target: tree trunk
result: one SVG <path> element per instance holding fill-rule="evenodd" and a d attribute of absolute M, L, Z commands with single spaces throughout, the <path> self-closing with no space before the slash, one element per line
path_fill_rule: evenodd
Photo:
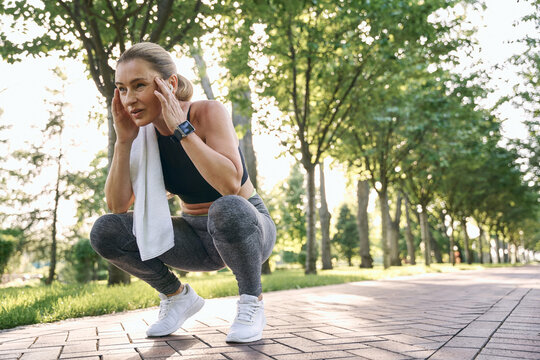
<path fill-rule="evenodd" d="M 112 115 L 112 107 L 111 107 L 113 95 L 111 94 L 106 97 L 107 104 L 108 120 L 108 168 L 110 169 L 114 152 L 114 147 L 116 140 L 116 134 L 114 128 L 114 123 Z M 130 275 L 113 265 L 114 264 L 108 263 L 108 285 L 123 284 L 130 284 Z"/>
<path fill-rule="evenodd" d="M 190 52 L 195 62 L 203 90 L 206 96 L 210 101 L 215 99 L 211 85 L 210 79 L 207 74 L 207 67 L 204 59 L 202 56 L 202 51 L 197 41 L 193 41 L 195 42 L 190 46 Z"/>
<path fill-rule="evenodd" d="M 517 258 L 517 254 L 515 242 L 512 242 L 509 247 L 510 263 L 512 264 L 516 264 Z"/>
<path fill-rule="evenodd" d="M 479 256 L 479 263 L 482 264 L 484 263 L 483 254 L 483 244 L 482 240 L 484 237 L 484 232 L 483 228 L 481 224 L 478 224 L 479 228 L 479 232 L 478 243 L 479 250 L 478 248 Z"/>
<path fill-rule="evenodd" d="M 402 198 L 401 193 L 398 193 L 396 204 L 396 209 L 395 216 L 393 221 L 390 216 L 390 229 L 389 233 L 390 247 L 390 266 L 401 266 L 401 260 L 399 254 L 399 242 L 400 230 L 401 210 Z"/>
<path fill-rule="evenodd" d="M 250 179 L 256 190 L 259 190 L 257 178 L 258 178 L 257 161 L 253 145 L 253 139 L 251 119 L 250 117 L 245 115 L 251 111 L 243 109 L 238 103 L 233 102 L 232 107 L 232 117 L 235 128 L 240 128 L 243 135 L 239 137 L 239 144 L 244 156 Z M 250 99 L 250 92 L 248 90 L 243 94 L 247 101 Z"/>
<path fill-rule="evenodd" d="M 315 186 L 315 166 L 312 164 L 303 164 L 307 172 L 307 200 L 308 204 L 307 209 L 307 225 L 306 234 L 307 238 L 306 243 L 306 259 L 305 274 L 316 274 L 317 272 L 316 266 L 317 256 L 317 252 L 315 235 L 315 195 L 316 191 Z"/>
<path fill-rule="evenodd" d="M 525 243 L 524 238 L 522 234 L 520 234 L 520 247 L 521 245 L 520 262 L 522 263 L 526 263 L 528 262 L 526 258 L 526 254 Z"/>
<path fill-rule="evenodd" d="M 406 235 L 407 250 L 408 256 L 408 262 L 412 265 L 416 265 L 415 254 L 414 240 L 412 232 L 412 223 L 410 217 L 410 205 L 409 200 L 405 197 L 405 208 L 406 226 L 407 226 L 405 235 Z"/>
<path fill-rule="evenodd" d="M 52 228 L 51 235 L 51 244 L 50 261 L 49 274 L 47 279 L 46 284 L 50 285 L 53 281 L 55 276 L 55 272 L 57 259 L 57 230 L 58 208 L 60 196 L 61 167 L 61 161 L 62 155 L 61 153 L 57 159 L 58 163 L 57 172 L 57 177 L 55 187 L 55 194 L 53 214 Z"/>
<path fill-rule="evenodd" d="M 424 251 L 425 265 L 430 267 L 431 263 L 431 246 L 429 232 L 429 227 L 427 215 L 427 210 L 425 205 L 422 205 L 422 211 L 419 215 L 420 219 L 421 233 L 422 241 L 424 245 Z"/>
<path fill-rule="evenodd" d="M 433 232 L 431 228 L 428 223 L 428 232 L 430 240 L 431 249 L 433 250 L 434 256 L 437 263 L 443 263 L 442 259 L 442 255 L 438 244 L 435 240 L 433 236 Z"/>
<path fill-rule="evenodd" d="M 382 222 L 381 225 L 381 234 L 382 236 L 381 241 L 381 245 L 383 253 L 383 265 L 385 269 L 390 268 L 390 247 L 389 249 L 390 222 L 391 222 L 389 210 L 387 189 L 384 185 L 378 193 L 379 201 L 380 205 L 381 217 Z"/>
<path fill-rule="evenodd" d="M 359 234 L 359 251 L 361 259 L 360 268 L 373 268 L 373 259 L 370 254 L 369 225 L 367 208 L 369 203 L 369 183 L 368 179 L 363 181 L 358 181 L 357 186 L 357 200 L 358 204 L 357 219 Z"/>
<path fill-rule="evenodd" d="M 497 262 L 498 264 L 501 263 L 500 249 L 500 245 L 498 233 L 496 231 L 494 242 L 495 240 L 495 249 Z"/>
<path fill-rule="evenodd" d="M 491 229 L 489 229 L 487 233 L 486 231 L 486 239 L 488 250 L 488 262 L 491 264 L 495 263 L 494 262 L 492 254 L 491 236 L 490 233 L 491 233 Z"/>
<path fill-rule="evenodd" d="M 319 163 L 320 185 L 320 201 L 321 205 L 319 209 L 319 214 L 321 229 L 321 251 L 322 269 L 332 269 L 331 251 L 330 242 L 330 223 L 331 215 L 328 210 L 328 207 L 326 199 L 325 185 L 324 164 L 324 160 Z"/>
<path fill-rule="evenodd" d="M 472 264 L 472 258 L 469 246 L 469 242 L 470 242 L 469 236 L 467 232 L 466 224 L 467 222 L 466 218 L 462 218 L 461 221 L 461 225 L 464 236 L 464 258 L 465 256 L 464 262 L 467 262 L 468 264 Z"/>
<path fill-rule="evenodd" d="M 455 243 L 455 233 L 453 220 L 454 219 L 450 218 L 450 227 L 451 231 L 450 238 L 450 262 L 454 265 L 456 264 L 455 249 L 454 251 Z"/>

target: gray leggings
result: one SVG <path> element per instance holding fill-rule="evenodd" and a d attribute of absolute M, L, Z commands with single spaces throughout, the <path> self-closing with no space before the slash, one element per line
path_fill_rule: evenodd
<path fill-rule="evenodd" d="M 145 261 L 141 260 L 135 237 L 132 232 L 133 217 L 131 212 L 120 214 L 107 214 L 97 219 L 90 233 L 91 243 L 96 252 L 119 268 L 145 281 L 158 291 L 165 294 L 173 294 L 180 286 L 180 282 L 166 265 L 186 271 L 214 271 L 228 266 L 237 278 L 239 293 L 257 296 L 262 293 L 261 276 L 261 265 L 270 256 L 276 240 L 276 229 L 267 209 L 259 195 L 255 195 L 248 200 L 236 195 L 230 195 L 219 198 L 211 205 L 208 215 L 200 216 L 186 215 L 172 217 L 175 246 L 158 257 Z"/>

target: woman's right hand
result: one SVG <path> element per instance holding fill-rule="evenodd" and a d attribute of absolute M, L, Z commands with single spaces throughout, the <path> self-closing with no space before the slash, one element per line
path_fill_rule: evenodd
<path fill-rule="evenodd" d="M 138 136 L 139 127 L 136 125 L 131 116 L 126 110 L 123 105 L 121 101 L 118 88 L 116 88 L 114 92 L 114 96 L 112 102 L 112 114 L 114 122 L 117 137 L 117 141 L 123 143 L 131 143 Z"/>

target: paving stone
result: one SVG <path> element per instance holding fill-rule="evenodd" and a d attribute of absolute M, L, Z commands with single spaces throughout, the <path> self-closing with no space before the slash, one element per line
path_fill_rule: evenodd
<path fill-rule="evenodd" d="M 103 360 L 138 360 L 142 359 L 140 355 L 136 352 L 131 352 L 129 353 L 105 354 L 100 357 Z"/>
<path fill-rule="evenodd" d="M 0 353 L 7 351 L 23 349 L 27 349 L 31 347 L 31 346 L 35 341 L 35 339 L 31 338 L 33 339 L 25 339 L 18 341 L 9 341 L 5 342 L 0 345 Z"/>
<path fill-rule="evenodd" d="M 490 355 L 484 355 L 480 354 L 474 359 L 477 360 L 510 360 L 511 358 L 506 357 L 502 356 Z"/>
<path fill-rule="evenodd" d="M 487 338 L 483 337 L 473 337 L 461 336 L 457 336 L 446 342 L 445 346 L 451 347 L 464 348 L 473 348 L 478 349 L 482 347 L 487 342 Z"/>
<path fill-rule="evenodd" d="M 435 351 L 431 350 L 424 350 L 422 351 L 416 351 L 406 352 L 405 355 L 409 356 L 414 359 L 426 359 L 433 355 Z"/>
<path fill-rule="evenodd" d="M 488 356 L 492 355 L 505 357 L 510 358 L 515 358 L 524 360 L 527 359 L 532 359 L 536 360 L 540 359 L 540 354 L 537 352 L 531 352 L 515 350 L 494 349 L 492 348 L 483 348 L 480 354 Z"/>
<path fill-rule="evenodd" d="M 181 359 L 188 360 L 222 360 L 227 359 L 226 357 L 220 354 L 213 354 L 209 355 L 205 355 L 189 356 L 182 356 Z"/>
<path fill-rule="evenodd" d="M 93 351 L 97 350 L 97 340 L 83 340 L 79 341 L 75 341 L 71 343 L 66 343 L 66 344 L 63 348 L 63 353 L 68 353 L 89 351 Z"/>
<path fill-rule="evenodd" d="M 320 344 L 314 341 L 303 338 L 297 337 L 293 338 L 287 338 L 279 339 L 279 341 L 278 342 L 292 348 L 297 349 L 304 352 L 309 352 L 311 348 L 315 347 L 320 346 Z"/>
<path fill-rule="evenodd" d="M 230 353 L 229 352 L 225 353 L 226 356 L 232 360 L 270 360 L 275 358 L 271 357 L 257 351 L 252 350 L 250 351 L 248 350 L 246 351 Z"/>
<path fill-rule="evenodd" d="M 379 360 L 395 360 L 408 359 L 412 359 L 411 355 L 406 355 L 393 352 L 387 350 L 370 347 L 368 348 L 352 350 L 348 351 L 352 353 L 368 359 Z"/>
<path fill-rule="evenodd" d="M 110 337 L 104 338 L 100 338 L 98 341 L 99 349 L 101 349 L 101 347 L 109 345 L 113 345 L 129 343 L 129 340 L 125 333 L 121 336 Z"/>
<path fill-rule="evenodd" d="M 382 336 L 382 338 L 393 341 L 406 344 L 412 345 L 417 344 L 430 343 L 435 342 L 435 340 L 427 338 L 423 338 L 414 336 L 412 336 L 405 334 L 400 334 L 396 335 L 390 335 Z"/>
<path fill-rule="evenodd" d="M 87 356 L 83 353 L 84 354 L 77 354 L 73 353 L 67 354 L 62 353 L 62 354 L 59 359 L 64 360 L 69 360 L 71 359 L 76 360 L 74 359 L 83 360 L 99 360 L 101 359 L 100 356 L 95 355 L 93 356 Z"/>
<path fill-rule="evenodd" d="M 302 352 L 298 350 L 288 346 L 281 344 L 270 344 L 266 345 L 254 345 L 249 347 L 261 353 L 262 353 L 270 356 L 288 354 L 296 354 Z"/>
<path fill-rule="evenodd" d="M 388 340 L 388 341 L 373 342 L 368 345 L 370 346 L 391 351 L 401 353 L 413 351 L 421 351 L 426 349 L 424 347 L 411 345 Z"/>
<path fill-rule="evenodd" d="M 465 328 L 459 333 L 460 336 L 481 337 L 488 337 L 500 326 L 500 322 L 494 321 L 474 321 Z"/>
<path fill-rule="evenodd" d="M 0 359 L 3 360 L 10 360 L 19 359 L 21 357 L 22 353 L 13 353 L 9 354 L 0 354 Z"/>
<path fill-rule="evenodd" d="M 312 352 L 290 355 L 281 355 L 275 356 L 275 359 L 280 360 L 312 360 L 327 359 L 344 358 L 351 357 L 351 353 L 343 351 L 328 351 L 326 352 Z"/>
<path fill-rule="evenodd" d="M 145 359 L 150 358 L 166 358 L 175 355 L 181 356 L 174 348 L 166 344 L 159 344 L 161 345 L 148 348 L 136 348 L 137 352 Z"/>
<path fill-rule="evenodd" d="M 521 351 L 534 352 L 539 354 L 539 359 L 540 357 L 540 344 L 535 345 L 511 344 L 507 343 L 503 344 L 504 343 L 499 343 L 489 342 L 485 347 L 485 349 L 497 349 L 510 350 Z"/>
<path fill-rule="evenodd" d="M 332 345 L 350 343 L 368 343 L 376 341 L 384 341 L 384 338 L 380 337 L 370 336 L 358 336 L 354 337 L 347 337 L 332 339 L 324 340 L 320 340 L 316 342 L 327 345 Z"/>
<path fill-rule="evenodd" d="M 474 359 L 475 355 L 478 353 L 479 349 L 467 348 L 463 348 L 449 347 L 445 346 L 440 349 L 433 354 L 430 360 L 449 360 L 454 359 L 465 360 Z"/>
<path fill-rule="evenodd" d="M 40 348 L 39 351 L 31 352 L 24 352 L 22 356 L 21 355 L 20 360 L 50 360 L 54 359 L 54 360 L 58 359 L 59 356 L 61 351 L 61 347 L 48 347 L 46 348 Z"/>
<path fill-rule="evenodd" d="M 540 338 L 537 340 L 522 339 L 518 339 L 502 337 L 493 337 L 488 344 L 497 344 L 497 346 L 503 346 L 506 344 L 518 345 L 535 346 L 540 346 Z"/>

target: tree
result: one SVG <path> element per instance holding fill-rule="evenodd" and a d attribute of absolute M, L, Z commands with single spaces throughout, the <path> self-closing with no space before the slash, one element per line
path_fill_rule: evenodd
<path fill-rule="evenodd" d="M 302 245 L 305 241 L 306 233 L 305 198 L 304 175 L 301 171 L 300 165 L 296 163 L 291 168 L 288 178 L 282 183 L 277 184 L 269 198 L 269 208 L 276 224 L 277 238 L 275 251 L 289 251 L 298 254 L 301 252 Z"/>
<path fill-rule="evenodd" d="M 520 149 L 520 153 L 525 160 L 525 164 L 527 167 L 527 180 L 534 182 L 536 187 L 540 186 L 540 104 L 540 36 L 538 36 L 540 28 L 540 0 L 529 0 L 526 2 L 530 3 L 532 12 L 521 19 L 521 23 L 532 23 L 536 31 L 530 32 L 523 38 L 518 41 L 526 47 L 523 52 L 512 57 L 509 62 L 519 67 L 520 82 L 514 85 L 514 94 L 510 98 L 518 108 L 524 109 L 528 117 L 523 121 L 528 130 L 528 138 L 516 141 L 515 145 Z"/>
<path fill-rule="evenodd" d="M 264 42 L 260 42 L 260 53 L 266 56 L 269 65 L 255 76 L 262 82 L 262 95 L 274 99 L 283 114 L 283 121 L 279 129 L 290 129 L 285 143 L 289 152 L 299 157 L 306 171 L 308 204 L 306 273 L 316 273 L 315 228 L 315 167 L 343 132 L 343 124 L 356 116 L 358 99 L 372 91 L 371 82 L 392 68 L 392 64 L 397 56 L 406 56 L 410 47 L 423 47 L 425 54 L 438 53 L 444 45 L 438 42 L 440 35 L 447 32 L 448 28 L 428 21 L 428 16 L 438 9 L 452 6 L 453 1 L 431 1 L 421 4 L 397 1 L 349 1 L 344 5 L 331 1 L 308 1 L 304 2 L 268 1 L 257 6 L 256 10 L 247 9 L 248 16 L 259 17 L 261 23 L 267 26 Z M 423 39 L 434 46 L 428 47 Z M 414 24 L 407 19 L 415 19 Z"/>
<path fill-rule="evenodd" d="M 340 252 L 347 260 L 349 266 L 352 266 L 352 257 L 358 252 L 358 237 L 359 239 L 358 229 L 355 216 L 354 215 L 346 204 L 345 204 L 340 207 L 336 227 L 336 232 L 331 241 L 336 244 Z"/>
<path fill-rule="evenodd" d="M 88 72 L 107 104 L 108 133 L 108 159 L 110 164 L 113 155 L 116 136 L 113 125 L 111 106 L 114 90 L 114 70 L 110 61 L 116 58 L 131 44 L 143 41 L 155 42 L 163 46 L 166 50 L 179 49 L 179 46 L 192 43 L 193 39 L 208 31 L 207 18 L 213 11 L 214 6 L 200 0 L 161 0 L 141 1 L 79 0 L 69 1 L 60 0 L 39 2 L 29 1 L 9 1 L 0 3 L 0 14 L 12 21 L 11 32 L 7 32 L 7 27 L 0 32 L 0 56 L 10 62 L 18 61 L 27 56 L 46 56 L 55 51 L 65 58 L 80 58 L 87 66 Z M 43 32 L 20 43 L 10 39 L 13 32 L 30 36 L 28 32 L 29 25 L 37 25 Z M 129 283 L 129 275 L 112 266 L 109 272 L 109 283 Z"/>
<path fill-rule="evenodd" d="M 48 253 L 49 259 L 49 273 L 45 283 L 51 284 L 56 274 L 58 233 L 58 217 L 60 201 L 69 197 L 66 166 L 64 158 L 65 147 L 62 141 L 62 134 L 65 128 L 64 112 L 67 105 L 62 99 L 65 93 L 64 89 L 66 78 L 60 69 L 56 68 L 53 72 L 62 83 L 60 89 L 47 89 L 55 99 L 50 101 L 49 120 L 42 131 L 42 143 L 35 143 L 29 144 L 31 150 L 20 150 L 12 153 L 13 159 L 19 162 L 18 167 L 10 170 L 11 179 L 20 185 L 6 200 L 6 204 L 20 211 L 7 214 L 12 223 L 22 227 L 26 245 L 31 242 L 37 245 L 37 250 Z M 53 170 L 56 174 L 47 180 L 47 170 Z M 39 188 L 40 181 L 42 186 L 39 190 L 34 189 L 37 184 Z"/>

